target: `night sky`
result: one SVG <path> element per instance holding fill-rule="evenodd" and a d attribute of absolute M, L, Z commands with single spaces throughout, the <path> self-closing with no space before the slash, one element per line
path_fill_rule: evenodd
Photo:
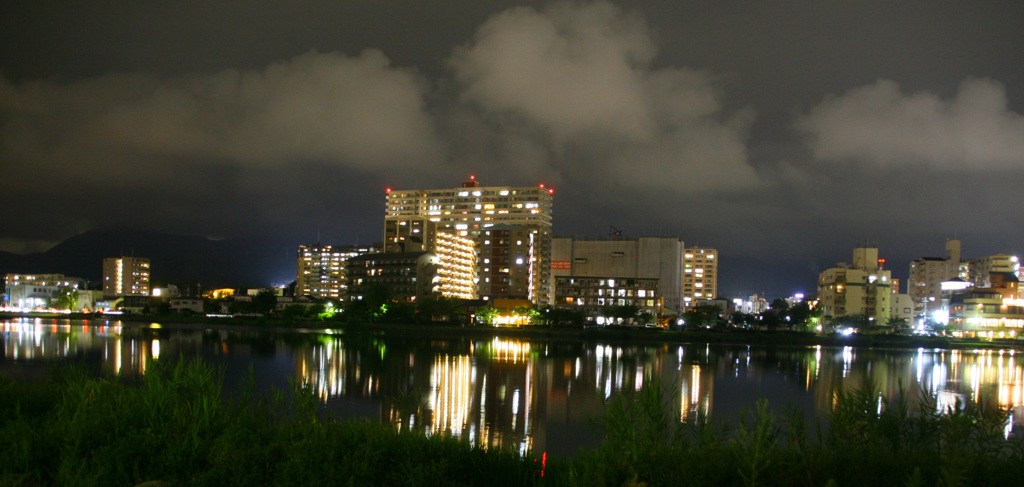
<path fill-rule="evenodd" d="M 555 188 L 555 232 L 557 236 L 607 237 L 613 225 L 626 236 L 679 236 L 689 244 L 717 248 L 732 278 L 720 283 L 725 294 L 809 292 L 819 271 L 849 257 L 858 241 L 875 240 L 896 277 L 903 277 L 912 258 L 942 255 L 946 238 L 960 238 L 966 258 L 1021 251 L 1024 216 L 1024 2 L 882 1 L 632 1 L 628 2 L 392 1 L 231 1 L 205 2 L 8 0 L 0 8 L 0 175 L 3 179 L 0 250 L 23 253 L 43 250 L 68 237 L 94 228 L 129 226 L 220 238 L 292 235 L 298 243 L 363 244 L 381 239 L 385 189 L 454 187 L 473 173 L 483 185 L 548 185 Z M 746 265 L 762 271 L 748 280 L 736 278 Z"/>

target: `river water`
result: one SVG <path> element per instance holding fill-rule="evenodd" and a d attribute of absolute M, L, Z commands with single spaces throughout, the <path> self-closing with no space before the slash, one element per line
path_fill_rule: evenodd
<path fill-rule="evenodd" d="M 600 437 L 593 425 L 609 399 L 658 380 L 672 392 L 668 400 L 673 414 L 683 421 L 703 411 L 714 421 L 736 422 L 763 397 L 777 411 L 794 406 L 812 420 L 830 411 L 837 387 L 856 388 L 870 379 L 887 400 L 904 391 L 923 390 L 937 398 L 937 408 L 944 409 L 971 400 L 1012 410 L 1006 433 L 1023 430 L 1024 359 L 1012 351 L 900 350 L 842 347 L 794 347 L 705 344 L 641 345 L 611 342 L 487 339 L 411 339 L 380 335 L 349 336 L 338 332 L 275 332 L 131 323 L 102 320 L 27 319 L 0 320 L 0 373 L 15 380 L 44 379 L 51 364 L 68 361 L 86 364 L 111 374 L 143 375 L 151 362 L 195 358 L 223 367 L 228 392 L 252 371 L 259 388 L 290 388 L 293 382 L 310 386 L 323 401 L 326 412 L 335 416 L 368 418 L 402 427 L 418 427 L 429 433 L 445 432 L 481 445 L 503 445 L 520 450 L 565 455 L 596 445 Z"/>

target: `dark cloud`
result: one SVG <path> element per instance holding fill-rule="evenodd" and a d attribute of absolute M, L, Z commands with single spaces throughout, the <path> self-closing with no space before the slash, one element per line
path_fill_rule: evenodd
<path fill-rule="evenodd" d="M 748 275 L 746 267 L 722 278 L 727 293 L 808 291 L 821 267 L 846 259 L 857 239 L 876 239 L 899 275 L 910 258 L 941 252 L 943 239 L 959 235 L 968 255 L 1019 251 L 1022 235 L 1015 225 L 1024 215 L 1016 183 L 1024 174 L 1024 65 L 1018 60 L 1024 34 L 1017 24 L 1022 7 L 972 2 L 724 2 L 708 0 L 619 2 L 597 1 L 306 2 L 231 1 L 197 5 L 142 1 L 65 2 L 11 2 L 0 17 L 0 165 L 5 182 L 0 205 L 8 210 L 0 236 L 0 249 L 34 251 L 91 227 L 132 225 L 213 236 L 294 235 L 297 243 L 316 238 L 340 244 L 380 239 L 384 187 L 448 187 L 475 173 L 484 184 L 554 185 L 556 234 L 602 237 L 614 226 L 630 235 L 670 235 L 720 250 L 724 262 L 762 263 L 765 272 Z"/>

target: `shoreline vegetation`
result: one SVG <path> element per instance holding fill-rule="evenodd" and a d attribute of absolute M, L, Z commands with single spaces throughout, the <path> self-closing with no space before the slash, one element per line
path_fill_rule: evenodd
<path fill-rule="evenodd" d="M 1001 339 L 958 338 L 950 336 L 898 335 L 877 334 L 861 335 L 822 334 L 784 330 L 770 331 L 728 329 L 724 331 L 701 329 L 673 330 L 627 326 L 595 327 L 590 328 L 534 325 L 512 327 L 478 326 L 464 326 L 435 323 L 418 323 L 354 322 L 257 317 L 218 317 L 175 315 L 146 315 L 136 314 L 114 315 L 31 313 L 0 313 L 0 319 L 25 318 L 45 318 L 120 321 L 137 325 L 159 324 L 188 328 L 252 329 L 283 332 L 325 332 L 351 334 L 371 333 L 376 334 L 391 334 L 414 338 L 418 336 L 433 338 L 498 338 L 533 340 L 598 340 L 656 345 L 662 344 L 709 343 L 744 345 L 858 347 L 904 349 L 949 349 L 1024 350 L 1024 340 Z"/>
<path fill-rule="evenodd" d="M 99 377 L 76 367 L 54 367 L 49 380 L 23 384 L 0 377 L 0 486 L 185 486 L 364 485 L 611 486 L 708 485 L 741 486 L 1014 485 L 1024 474 L 1024 440 L 1004 435 L 1009 412 L 987 404 L 959 403 L 943 412 L 923 390 L 883 399 L 871 383 L 854 390 L 836 390 L 833 410 L 822 423 L 810 424 L 794 409 L 775 410 L 763 400 L 736 424 L 713 423 L 701 417 L 683 423 L 672 411 L 672 393 L 655 380 L 642 390 L 613 397 L 595 424 L 605 434 L 601 445 L 565 458 L 550 458 L 538 451 L 522 455 L 507 449 L 477 447 L 451 437 L 362 420 L 340 420 L 324 415 L 314 392 L 301 386 L 257 394 L 252 373 L 236 396 L 222 396 L 223 371 L 197 360 L 172 363 L 152 362 L 143 378 Z"/>

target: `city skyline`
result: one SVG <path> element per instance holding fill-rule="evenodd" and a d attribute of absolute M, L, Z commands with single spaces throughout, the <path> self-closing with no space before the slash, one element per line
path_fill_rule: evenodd
<path fill-rule="evenodd" d="M 531 186 L 542 182 L 554 188 L 553 235 L 598 238 L 621 229 L 625 238 L 664 236 L 720 251 L 723 268 L 720 286 L 724 295 L 811 293 L 819 272 L 845 260 L 857 241 L 874 240 L 896 278 L 904 279 L 913 258 L 941 255 L 947 238 L 963 241 L 965 257 L 1021 253 L 1023 208 L 1015 182 L 1024 174 L 1024 66 L 1017 61 L 1024 34 L 1016 23 L 1023 5 L 807 2 L 468 2 L 223 3 L 188 7 L 152 2 L 75 3 L 38 1 L 8 4 L 0 21 L 0 156 L 7 187 L 0 201 L 9 212 L 0 235 L 0 251 L 35 252 L 90 229 L 127 225 L 219 239 L 265 235 L 294 236 L 296 246 L 320 240 L 342 246 L 378 241 L 386 189 L 449 188 L 473 174 L 485 185 Z M 736 281 L 747 267 L 759 269 L 747 282 Z"/>

